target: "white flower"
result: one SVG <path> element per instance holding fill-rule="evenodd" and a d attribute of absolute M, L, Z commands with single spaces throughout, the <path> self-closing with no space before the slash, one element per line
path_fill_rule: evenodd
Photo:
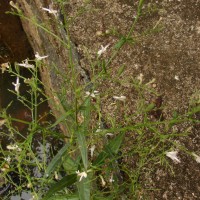
<path fill-rule="evenodd" d="M 139 79 L 139 84 L 142 84 L 144 75 L 141 73 L 137 76 L 138 81 Z"/>
<path fill-rule="evenodd" d="M 53 6 L 49 6 L 49 8 L 46 8 L 42 7 L 42 10 L 46 11 L 50 14 L 52 14 L 56 17 L 57 17 L 58 11 L 53 9 L 54 8 L 50 8 Z"/>
<path fill-rule="evenodd" d="M 34 65 L 28 63 L 28 59 L 24 59 L 26 60 L 21 63 L 16 64 L 19 66 L 21 66 L 27 68 L 29 68 L 34 69 Z"/>
<path fill-rule="evenodd" d="M 19 77 L 17 77 L 16 82 L 17 83 L 11 83 L 15 86 L 15 90 L 18 95 L 19 93 L 19 89 L 20 85 L 19 81 Z"/>
<path fill-rule="evenodd" d="M 8 162 L 9 164 L 11 160 L 11 157 L 9 156 L 7 157 L 5 157 L 4 160 Z"/>
<path fill-rule="evenodd" d="M 19 12 L 20 12 L 20 8 L 19 10 L 17 3 L 16 4 L 12 1 L 10 1 L 9 4 Z"/>
<path fill-rule="evenodd" d="M 84 178 L 82 177 L 87 178 L 87 173 L 85 172 L 80 172 L 78 171 L 80 170 L 76 171 L 77 176 L 80 176 L 79 182 Z"/>
<path fill-rule="evenodd" d="M 56 180 L 59 180 L 59 177 L 57 171 L 55 171 L 54 174 Z"/>
<path fill-rule="evenodd" d="M 111 176 L 109 180 L 110 183 L 114 182 L 113 175 L 112 173 Z"/>
<path fill-rule="evenodd" d="M 178 158 L 177 156 L 178 152 L 179 151 L 172 151 L 170 152 L 166 152 L 166 156 L 170 158 L 175 162 L 180 163 L 181 162 Z"/>
<path fill-rule="evenodd" d="M 99 95 L 99 91 L 94 90 L 94 92 L 92 93 L 88 91 L 86 91 L 86 97 L 90 96 L 94 98 L 98 95 Z"/>
<path fill-rule="evenodd" d="M 32 188 L 32 183 L 28 183 L 27 186 L 27 188 Z M 31 199 L 33 198 L 29 199 L 29 200 L 33 200 Z"/>
<path fill-rule="evenodd" d="M 113 136 L 115 134 L 111 133 L 106 133 L 106 136 Z"/>
<path fill-rule="evenodd" d="M 175 75 L 174 79 L 175 77 L 175 80 L 180 80 L 179 77 L 180 76 Z"/>
<path fill-rule="evenodd" d="M 96 147 L 94 144 L 93 147 L 92 145 L 90 149 L 91 155 L 92 158 L 94 154 L 94 151 Z"/>
<path fill-rule="evenodd" d="M 125 102 L 126 98 L 126 96 L 119 96 L 121 97 L 117 96 L 113 96 L 114 99 L 117 100 Z"/>
<path fill-rule="evenodd" d="M 7 148 L 9 150 L 13 150 L 22 151 L 21 148 L 17 147 L 19 146 L 15 144 L 13 145 L 7 145 L 6 149 Z"/>
<path fill-rule="evenodd" d="M 4 125 L 6 121 L 5 119 L 1 120 L 0 121 L 0 127 Z"/>
<path fill-rule="evenodd" d="M 2 168 L 0 170 L 3 172 L 8 171 L 10 167 L 8 164 L 4 164 Z"/>
<path fill-rule="evenodd" d="M 100 175 L 101 183 L 104 188 L 106 184 L 106 183 L 103 177 L 103 176 Z"/>
<path fill-rule="evenodd" d="M 101 46 L 101 49 L 97 52 L 98 56 L 102 56 L 100 55 L 103 54 L 110 45 L 110 44 L 106 45 L 105 48 L 102 44 Z"/>
<path fill-rule="evenodd" d="M 194 157 L 197 163 L 200 163 L 200 156 L 196 155 L 198 154 L 193 153 L 192 154 Z"/>
<path fill-rule="evenodd" d="M 96 133 L 98 133 L 102 131 L 102 129 L 98 128 L 96 131 Z"/>
<path fill-rule="evenodd" d="M 4 73 L 4 71 L 7 71 L 5 70 L 9 68 L 9 63 L 8 62 L 6 63 L 2 63 L 1 66 L 2 73 Z"/>
<path fill-rule="evenodd" d="M 96 133 L 102 132 L 103 130 L 103 125 L 100 121 L 99 126 L 96 131 Z"/>
<path fill-rule="evenodd" d="M 48 55 L 46 56 L 40 56 L 38 52 L 36 52 L 35 56 L 36 60 L 38 60 L 39 61 L 48 57 Z"/>

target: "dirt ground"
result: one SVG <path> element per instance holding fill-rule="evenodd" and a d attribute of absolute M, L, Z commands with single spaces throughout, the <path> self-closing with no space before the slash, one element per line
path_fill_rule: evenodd
<path fill-rule="evenodd" d="M 192 97 L 199 98 L 198 93 L 200 86 L 200 13 L 200 0 L 180 0 L 176 1 L 170 0 L 157 1 L 153 0 L 149 0 L 144 3 L 143 13 L 136 26 L 132 36 L 136 39 L 134 44 L 126 44 L 120 51 L 108 69 L 111 75 L 112 79 L 106 79 L 99 82 L 95 89 L 100 91 L 102 99 L 102 110 L 104 114 L 109 113 L 110 117 L 114 116 L 112 104 L 113 102 L 112 96 L 115 95 L 119 96 L 124 94 L 127 98 L 127 103 L 130 109 L 130 114 L 135 108 L 136 96 L 131 84 L 132 79 L 142 74 L 144 84 L 155 79 L 153 86 L 155 90 L 159 93 L 162 99 L 163 114 L 165 118 L 169 118 L 175 110 L 180 113 L 186 112 Z M 116 1 L 104 0 L 101 1 L 95 0 L 84 6 L 83 1 L 75 0 L 71 0 L 66 5 L 67 14 L 72 17 L 77 16 L 74 20 L 70 30 L 72 39 L 77 45 L 82 58 L 81 63 L 89 72 L 92 78 L 93 72 L 91 68 L 91 63 L 97 58 L 97 53 L 101 46 L 110 45 L 102 58 L 108 59 L 111 55 L 111 51 L 120 37 L 128 32 L 136 15 L 137 5 L 138 1 L 124 0 L 114 0 Z M 200 165 L 190 157 L 184 155 L 180 155 L 181 163 L 177 164 L 171 163 L 174 168 L 174 176 L 160 166 L 156 170 L 140 178 L 147 181 L 143 185 L 144 188 L 155 188 L 146 193 L 149 199 L 166 199 L 173 200 L 178 199 L 185 200 L 200 199 Z M 180 139 L 179 143 L 184 145 L 189 151 L 193 151 L 200 155 L 200 133 L 199 126 L 194 126 L 188 139 Z M 125 70 L 122 75 L 118 77 L 118 70 L 123 65 L 125 66 Z M 151 101 L 151 97 L 146 96 L 147 101 Z M 84 8 L 82 14 L 79 8 Z M 120 81 L 114 81 L 116 76 Z"/>

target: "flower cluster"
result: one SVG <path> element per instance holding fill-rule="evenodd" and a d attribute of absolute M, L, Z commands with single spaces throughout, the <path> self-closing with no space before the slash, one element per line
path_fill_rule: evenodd
<path fill-rule="evenodd" d="M 28 59 L 24 59 L 26 60 L 22 61 L 22 63 L 17 63 L 18 66 L 23 67 L 29 69 L 33 69 L 34 71 L 35 67 L 33 64 L 30 64 Z M 16 82 L 16 83 L 13 82 L 12 84 L 14 85 L 16 93 L 19 94 L 19 88 L 20 86 L 19 77 L 17 77 Z M 46 56 L 40 56 L 38 52 L 36 52 L 35 57 L 36 61 L 40 61 L 48 57 L 48 55 Z M 6 66 L 8 69 L 7 65 Z"/>
<path fill-rule="evenodd" d="M 94 90 L 93 92 L 86 91 L 86 97 L 90 97 L 88 96 L 95 98 L 98 94 L 99 96 L 99 91 Z"/>
<path fill-rule="evenodd" d="M 28 59 L 24 59 L 26 60 L 22 61 L 22 63 L 19 63 L 16 65 L 21 66 L 27 68 L 34 69 L 35 68 L 33 64 L 29 64 L 29 63 Z"/>

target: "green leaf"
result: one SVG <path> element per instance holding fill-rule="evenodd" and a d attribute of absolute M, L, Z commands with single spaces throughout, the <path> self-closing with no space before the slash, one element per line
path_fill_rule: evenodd
<path fill-rule="evenodd" d="M 78 187 L 79 195 L 79 199 L 82 200 L 90 200 L 90 183 L 89 178 L 90 180 L 89 176 L 91 175 L 88 175 L 87 178 L 83 178 L 80 182 L 79 181 L 77 185 Z"/>
<path fill-rule="evenodd" d="M 122 37 L 117 43 L 114 47 L 114 48 L 118 50 L 119 49 L 126 43 L 126 37 Z"/>
<path fill-rule="evenodd" d="M 111 156 L 113 156 L 114 153 L 116 155 L 118 152 L 122 142 L 124 138 L 124 132 L 123 132 L 119 134 L 116 137 L 110 141 L 108 145 L 105 146 L 103 150 L 96 159 L 93 163 L 93 167 L 94 166 L 98 167 L 104 163 L 105 159 Z"/>
<path fill-rule="evenodd" d="M 178 117 L 178 113 L 179 112 L 175 111 L 173 113 L 173 119 L 177 119 Z"/>
<path fill-rule="evenodd" d="M 78 129 L 76 132 L 77 139 L 78 145 L 81 155 L 81 156 L 85 170 L 87 170 L 88 164 L 88 159 L 87 144 L 86 137 L 90 120 L 90 102 L 90 98 L 87 98 L 84 103 L 83 107 L 86 108 L 81 112 L 83 112 L 84 120 L 83 124 Z"/>
<path fill-rule="evenodd" d="M 118 72 L 118 76 L 120 76 L 124 71 L 126 67 L 127 66 L 123 65 L 119 68 Z"/>
<path fill-rule="evenodd" d="M 146 107 L 145 112 L 149 112 L 153 110 L 154 109 L 156 105 L 153 103 L 150 104 Z"/>
<path fill-rule="evenodd" d="M 56 194 L 55 193 L 61 190 L 66 187 L 70 186 L 75 183 L 77 179 L 77 175 L 76 174 L 72 174 L 67 176 L 66 176 L 58 182 L 52 186 L 49 190 L 45 195 L 45 197 L 41 200 L 48 200 L 53 197 L 51 196 Z"/>
<path fill-rule="evenodd" d="M 109 196 L 105 197 L 101 196 L 95 196 L 94 195 L 93 200 L 113 200 L 114 198 L 112 195 L 111 197 Z"/>
<path fill-rule="evenodd" d="M 103 72 L 106 74 L 107 74 L 106 63 L 104 59 L 102 62 L 102 66 L 101 64 Z"/>
<path fill-rule="evenodd" d="M 49 127 L 50 129 L 54 127 L 65 120 L 68 116 L 69 116 L 74 112 L 71 110 L 69 111 L 64 114 L 59 118 L 56 120 L 56 122 Z"/>
<path fill-rule="evenodd" d="M 66 172 L 67 170 L 68 173 L 77 171 L 78 164 L 68 155 L 66 157 L 65 155 L 63 162 L 63 166 Z"/>
<path fill-rule="evenodd" d="M 186 114 L 190 116 L 199 112 L 200 112 L 200 105 L 197 106 L 192 108 L 191 108 L 189 112 Z"/>
<path fill-rule="evenodd" d="M 52 197 L 48 200 L 79 200 L 79 199 L 78 195 L 56 195 Z"/>
<path fill-rule="evenodd" d="M 138 7 L 138 11 L 141 12 L 142 7 L 144 3 L 144 0 L 140 0 L 139 3 Z"/>
<path fill-rule="evenodd" d="M 90 98 L 87 98 L 85 102 L 84 101 L 84 105 L 85 109 L 83 110 L 84 122 L 83 121 L 84 130 L 87 131 L 88 129 L 89 124 L 90 120 L 91 105 Z"/>
<path fill-rule="evenodd" d="M 68 149 L 69 145 L 70 144 L 64 144 L 66 145 L 62 147 L 56 155 L 57 156 L 54 156 L 52 160 L 49 164 L 46 170 L 45 177 L 49 176 L 56 168 L 61 162 L 61 160 L 64 155 Z"/>
<path fill-rule="evenodd" d="M 76 131 L 78 145 L 81 155 L 81 156 L 85 170 L 87 170 L 88 164 L 88 159 L 87 144 L 85 134 L 85 132 L 83 130 L 79 129 L 80 130 Z"/>

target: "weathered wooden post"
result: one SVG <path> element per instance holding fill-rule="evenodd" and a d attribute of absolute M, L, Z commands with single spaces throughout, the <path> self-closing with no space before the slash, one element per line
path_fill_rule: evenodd
<path fill-rule="evenodd" d="M 23 27 L 28 37 L 30 43 L 34 51 L 39 53 L 41 55 L 48 55 L 48 59 L 44 59 L 43 66 L 40 70 L 42 81 L 44 83 L 45 91 L 48 97 L 50 97 L 49 104 L 51 108 L 53 113 L 57 119 L 66 113 L 59 98 L 59 94 L 61 93 L 61 88 L 65 87 L 67 91 L 66 102 L 70 104 L 73 100 L 74 102 L 73 95 L 70 91 L 70 85 L 63 85 L 67 83 L 63 79 L 63 74 L 69 77 L 72 76 L 72 72 L 75 68 L 77 74 L 79 73 L 85 82 L 88 82 L 89 78 L 84 70 L 80 67 L 78 55 L 75 45 L 69 40 L 67 32 L 64 26 L 61 12 L 58 5 L 53 5 L 50 0 L 43 1 L 39 0 L 30 1 L 24 0 L 17 0 L 16 4 L 12 3 L 13 5 L 20 14 L 21 19 Z M 70 136 L 67 130 L 67 122 L 62 122 L 60 125 L 61 129 L 66 136 Z M 68 66 L 70 62 L 74 69 Z"/>

